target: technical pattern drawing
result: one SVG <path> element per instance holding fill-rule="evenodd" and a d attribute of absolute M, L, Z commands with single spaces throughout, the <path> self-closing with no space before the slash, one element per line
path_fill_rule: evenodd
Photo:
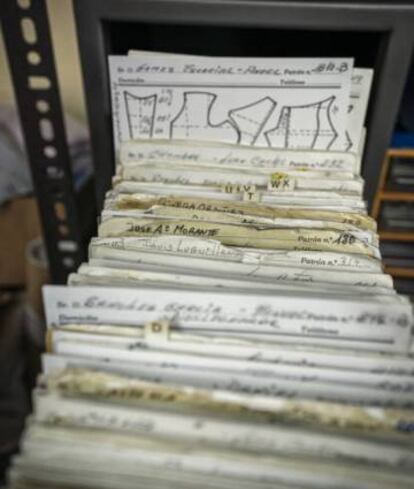
<path fill-rule="evenodd" d="M 332 122 L 331 116 L 331 112 L 335 97 L 331 97 L 315 103 L 297 106 L 283 106 L 277 126 L 265 133 L 266 140 L 271 147 L 298 149 L 313 149 L 326 150 L 330 148 L 338 135 Z"/>
<path fill-rule="evenodd" d="M 151 138 L 153 135 L 157 98 L 156 94 L 148 96 L 140 97 L 132 94 L 128 92 L 124 92 L 125 103 L 130 139 Z"/>
<path fill-rule="evenodd" d="M 201 132 L 204 139 L 213 140 L 224 141 L 232 143 L 239 143 L 240 139 L 240 133 L 235 125 L 228 120 L 224 121 L 219 124 L 212 124 L 211 119 L 211 113 L 213 105 L 217 98 L 217 95 L 209 92 L 184 92 L 183 97 L 183 104 L 175 118 L 171 121 L 170 128 L 170 138 L 184 139 L 199 138 Z"/>
<path fill-rule="evenodd" d="M 229 111 L 229 118 L 235 125 L 237 127 L 240 134 L 240 139 L 239 143 L 243 145 L 254 145 L 274 110 L 277 104 L 271 97 L 265 97 L 255 102 L 239 108 L 233 109 Z"/>
<path fill-rule="evenodd" d="M 331 117 L 335 96 L 304 105 L 291 105 L 282 107 L 276 123 L 275 116 L 278 103 L 272 97 L 266 96 L 242 106 L 223 108 L 219 94 L 205 91 L 184 91 L 180 94 L 176 104 L 166 103 L 159 93 L 141 96 L 125 91 L 124 95 L 128 135 L 129 139 L 160 137 L 179 139 L 200 139 L 216 141 L 224 141 L 229 143 L 254 146 L 259 139 L 264 139 L 269 147 L 292 149 L 306 149 L 325 150 L 330 149 L 338 135 Z M 215 113 L 222 113 L 218 124 L 212 122 Z M 347 134 L 346 147 L 352 146 L 351 135 Z"/>

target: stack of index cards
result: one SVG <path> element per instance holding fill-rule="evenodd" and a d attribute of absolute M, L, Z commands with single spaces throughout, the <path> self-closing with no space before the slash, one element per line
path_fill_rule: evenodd
<path fill-rule="evenodd" d="M 375 223 L 367 214 L 360 171 L 365 117 L 372 71 L 354 68 L 351 59 L 249 59 L 211 58 L 135 52 L 109 60 L 117 169 L 100 218 L 98 236 L 91 240 L 88 261 L 69 277 L 67 286 L 47 286 L 44 292 L 48 326 L 47 351 L 43 358 L 44 370 L 34 394 L 35 409 L 9 476 L 12 489 L 80 488 L 327 489 L 413 488 L 414 469 L 414 360 L 412 356 L 412 307 L 407 298 L 396 294 L 391 277 L 383 272 Z"/>

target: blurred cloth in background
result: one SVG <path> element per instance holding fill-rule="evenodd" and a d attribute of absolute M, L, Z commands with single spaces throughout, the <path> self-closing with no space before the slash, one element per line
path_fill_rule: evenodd
<path fill-rule="evenodd" d="M 41 295 L 41 286 L 48 281 L 47 261 L 40 238 L 41 230 L 39 215 L 33 187 L 30 169 L 18 115 L 14 107 L 0 104 L 0 306 L 0 488 L 5 482 L 5 472 L 11 455 L 17 451 L 26 416 L 31 412 L 31 391 L 35 385 L 35 379 L 40 370 L 40 355 L 44 348 L 44 330 Z M 78 193 L 86 185 L 92 175 L 92 162 L 88 131 L 86 127 L 67 115 L 65 122 L 71 160 L 74 187 Z"/>
<path fill-rule="evenodd" d="M 14 107 L 0 104 L 0 204 L 19 196 L 23 196 L 33 193 L 33 188 L 29 165 L 26 155 L 25 146 L 18 115 Z M 71 117 L 66 115 L 65 123 L 70 155 L 72 164 L 73 182 L 76 190 L 80 188 L 92 174 L 92 162 L 88 131 L 86 127 Z"/>

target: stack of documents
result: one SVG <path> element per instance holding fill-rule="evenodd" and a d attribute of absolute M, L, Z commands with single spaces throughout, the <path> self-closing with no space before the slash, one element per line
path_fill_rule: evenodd
<path fill-rule="evenodd" d="M 412 343 L 413 308 L 407 298 L 396 294 L 391 277 L 383 272 L 375 223 L 367 214 L 359 168 L 371 71 L 352 69 L 352 60 L 202 58 L 133 52 L 128 56 L 111 58 L 110 65 L 117 166 L 112 188 L 107 195 L 96 238 L 91 239 L 88 261 L 68 278 L 68 286 L 47 286 L 45 292 L 48 331 L 44 370 L 34 395 L 35 409 L 27 428 L 20 456 L 16 457 L 10 475 L 12 488 L 151 488 L 342 489 L 412 488 L 414 471 L 414 363 Z"/>

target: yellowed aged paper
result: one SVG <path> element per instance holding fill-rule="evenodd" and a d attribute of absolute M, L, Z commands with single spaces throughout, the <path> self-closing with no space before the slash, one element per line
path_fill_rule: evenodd
<path fill-rule="evenodd" d="M 131 403 L 155 402 L 202 409 L 224 413 L 233 413 L 239 415 L 255 415 L 266 420 L 280 420 L 308 424 L 316 424 L 345 429 L 356 429 L 366 431 L 386 432 L 404 430 L 404 426 L 414 426 L 414 411 L 410 409 L 380 408 L 347 405 L 340 403 L 295 399 L 291 400 L 279 397 L 266 397 L 218 390 L 214 391 L 193 387 L 154 383 L 137 379 L 129 378 L 114 374 L 84 369 L 69 368 L 46 378 L 47 385 L 53 391 L 72 396 L 84 396 L 111 401 L 121 400 Z"/>
<path fill-rule="evenodd" d="M 190 209 L 158 205 L 141 212 L 138 210 L 128 210 L 124 211 L 126 216 L 130 211 L 133 218 L 135 213 L 144 217 L 160 217 L 201 221 L 218 222 L 222 223 L 258 226 L 265 226 L 277 228 L 302 228 L 319 229 L 356 232 L 366 236 L 368 242 L 378 244 L 378 239 L 376 235 L 370 231 L 362 230 L 348 223 L 324 220 L 297 218 L 282 218 L 278 217 L 274 218 L 262 217 L 246 214 L 237 214 L 229 212 L 222 212 L 199 210 L 190 210 Z"/>
<path fill-rule="evenodd" d="M 256 216 L 273 219 L 275 218 L 306 219 L 323 220 L 342 223 L 373 231 L 376 231 L 376 222 L 369 216 L 357 213 L 349 213 L 330 211 L 303 209 L 296 209 L 272 207 L 248 202 L 219 200 L 206 198 L 198 198 L 174 196 L 163 196 L 159 197 L 155 196 L 121 194 L 114 202 L 114 207 L 118 209 L 148 209 L 154 206 L 159 205 L 194 211 L 223 212 L 232 214 Z"/>
<path fill-rule="evenodd" d="M 335 251 L 349 253 L 357 253 L 372 256 L 377 256 L 379 252 L 375 246 L 369 245 L 360 240 L 354 233 L 348 232 L 325 230 L 299 229 L 278 229 L 262 227 L 234 225 L 220 223 L 202 222 L 180 219 L 151 219 L 127 217 L 113 217 L 105 220 L 99 226 L 98 233 L 100 237 L 137 236 L 164 236 L 168 235 L 177 236 L 188 236 L 201 237 L 218 240 L 224 245 L 270 249 L 302 250 Z"/>

